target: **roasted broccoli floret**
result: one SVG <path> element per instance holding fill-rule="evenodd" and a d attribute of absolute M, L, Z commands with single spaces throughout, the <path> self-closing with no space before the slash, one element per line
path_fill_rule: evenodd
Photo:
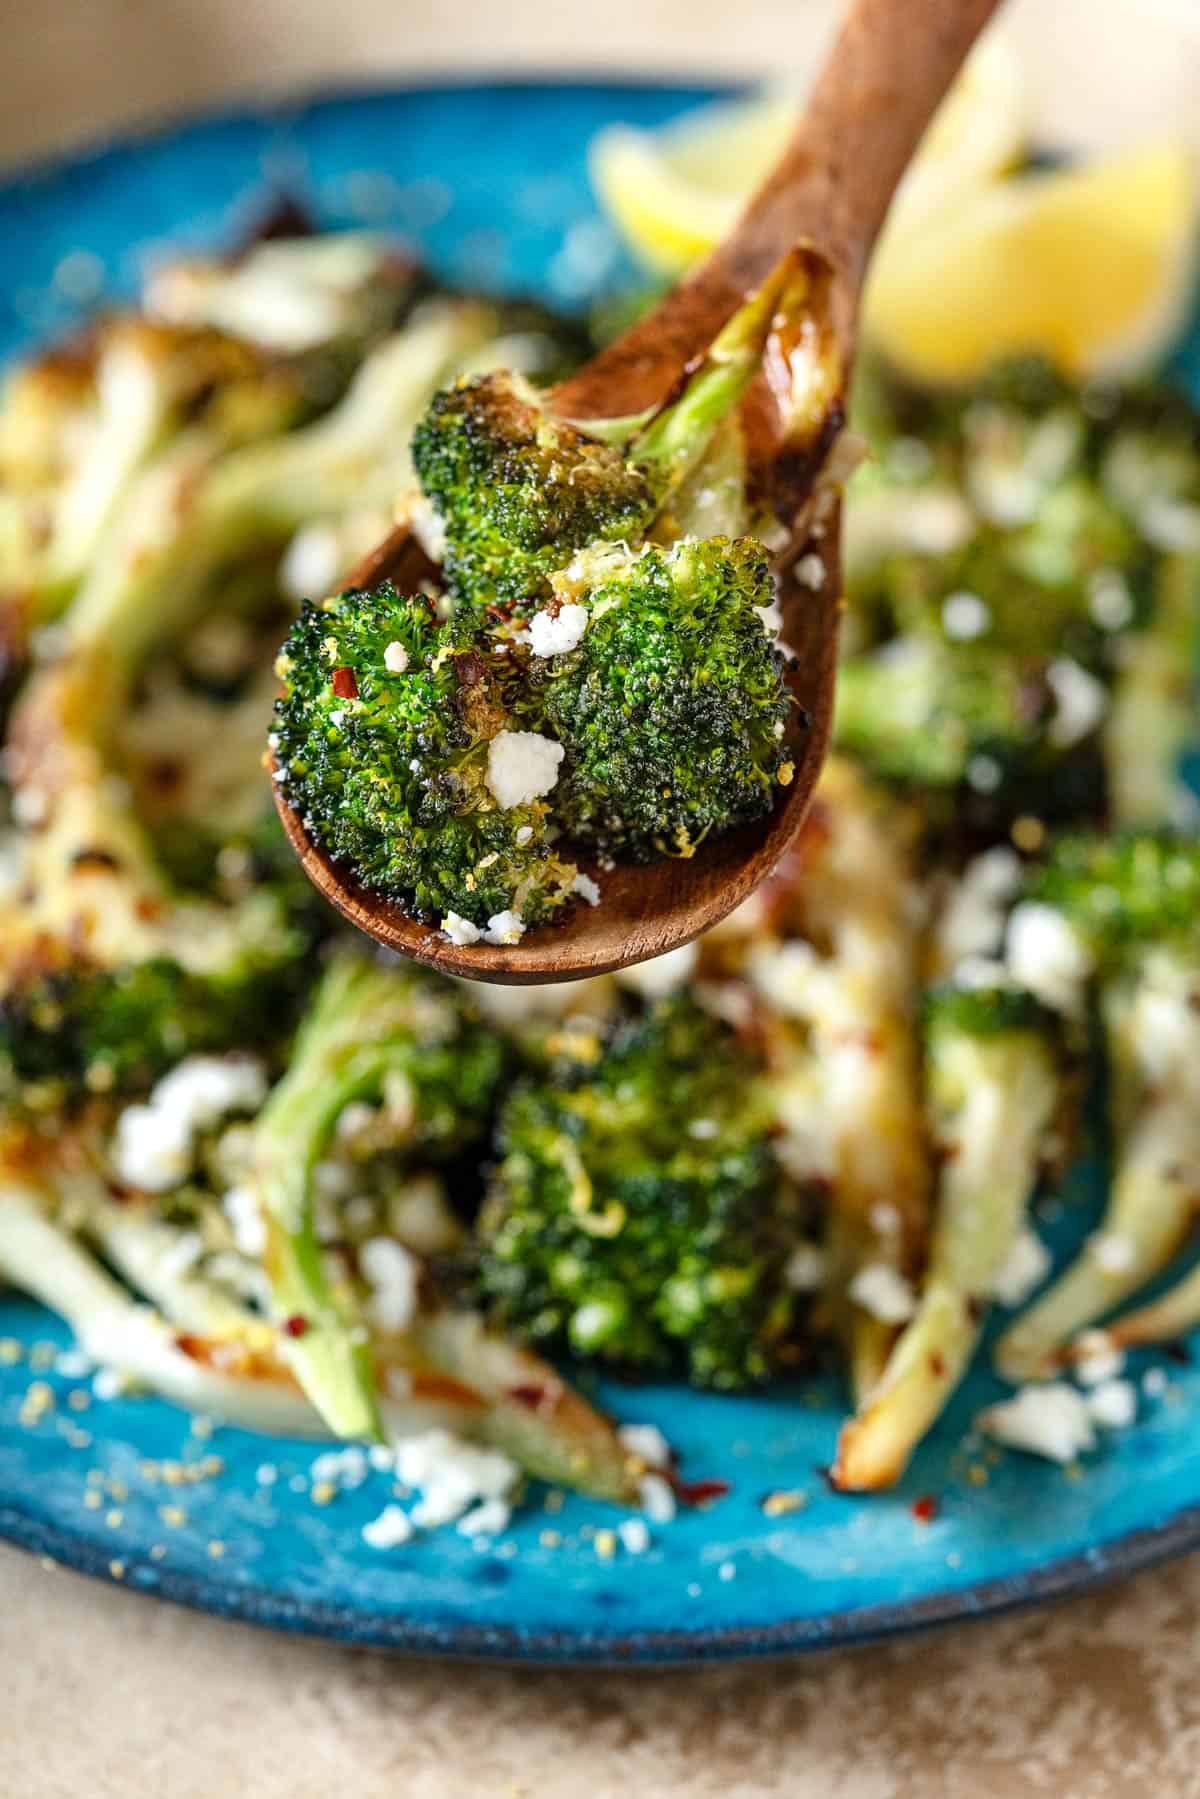
<path fill-rule="evenodd" d="M 599 550 L 578 557 L 556 590 L 587 611 L 589 623 L 576 650 L 546 660 L 545 711 L 546 723 L 567 754 L 554 802 L 555 813 L 572 837 L 609 855 L 638 861 L 664 855 L 690 856 L 707 834 L 763 815 L 771 809 L 776 790 L 792 778 L 790 755 L 782 740 L 791 702 L 783 681 L 782 660 L 764 629 L 759 612 L 773 597 L 766 553 L 755 540 L 716 538 L 663 549 Z"/>
<path fill-rule="evenodd" d="M 1058 840 L 1045 861 L 1030 871 L 1024 894 L 1029 901 L 1054 908 L 1085 942 L 1094 958 L 1111 966 L 1123 953 L 1188 934 L 1200 916 L 1200 841 L 1163 831 L 1127 832 L 1106 836 L 1073 833 Z"/>
<path fill-rule="evenodd" d="M 633 1368 L 663 1369 L 682 1364 L 694 1384 L 728 1390 L 752 1385 L 770 1373 L 791 1320 L 793 1303 L 782 1269 L 794 1241 L 786 1213 L 787 1200 L 767 1140 L 767 1111 L 753 1064 L 734 1046 L 727 1031 L 688 1000 L 663 1001 L 638 1021 L 621 1023 L 607 1042 L 579 1034 L 551 1073 L 516 1086 L 505 1103 L 498 1130 L 499 1163 L 479 1221 L 481 1293 L 497 1320 L 537 1344 L 566 1346 L 577 1354 Z"/>
<path fill-rule="evenodd" d="M 928 1269 L 918 1308 L 894 1347 L 879 1382 L 841 1434 L 833 1479 L 845 1490 L 870 1490 L 893 1484 L 962 1377 L 981 1332 L 986 1309 L 1019 1236 L 1062 1091 L 1060 1023 L 1026 991 L 1006 983 L 969 989 L 946 982 L 928 993 L 925 1009 L 926 1102 L 932 1139 L 941 1168 Z"/>
<path fill-rule="evenodd" d="M 324 848 L 353 867 L 365 884 L 405 900 L 417 915 L 439 924 L 451 913 L 504 939 L 508 925 L 487 923 L 516 911 L 523 925 L 540 923 L 569 898 L 576 870 L 552 848 L 544 792 L 556 781 L 562 750 L 522 726 L 527 705 L 514 657 L 455 621 L 440 624 L 432 601 L 405 598 L 387 585 L 370 594 L 349 593 L 305 610 L 288 639 L 278 665 L 283 684 L 272 744 L 284 793 Z M 535 796 L 515 802 L 504 776 L 505 754 L 520 760 L 524 751 L 547 763 Z"/>
<path fill-rule="evenodd" d="M 998 788 L 1008 773 L 1027 770 L 1044 742 L 1045 725 L 1053 710 L 1052 694 L 1043 677 L 1026 677 L 1014 659 L 984 649 L 946 645 L 931 635 L 912 634 L 850 659 L 839 673 L 835 734 L 837 743 L 883 779 L 922 788 L 953 789 L 974 776 L 981 786 Z"/>
<path fill-rule="evenodd" d="M 335 1431 L 354 1437 L 380 1434 L 371 1358 L 357 1324 L 360 1305 L 352 1284 L 335 1277 L 314 1230 L 313 1172 L 348 1104 L 385 1102 L 393 1123 L 391 1149 L 433 1163 L 478 1141 L 488 1121 L 506 1056 L 501 1041 L 480 1024 L 453 988 L 424 975 L 344 953 L 336 957 L 322 981 L 295 1045 L 290 1065 L 255 1122 L 248 1181 L 268 1228 L 267 1266 L 276 1310 L 289 1324 L 292 1364 L 307 1393 Z"/>

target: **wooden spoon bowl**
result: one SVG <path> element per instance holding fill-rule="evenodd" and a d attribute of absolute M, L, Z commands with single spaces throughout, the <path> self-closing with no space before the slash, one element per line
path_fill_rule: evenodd
<path fill-rule="evenodd" d="M 846 377 L 851 367 L 858 303 L 867 262 L 893 194 L 927 123 L 998 0 L 855 0 L 792 142 L 729 238 L 652 312 L 551 394 L 552 409 L 560 418 L 622 418 L 661 404 L 737 310 L 801 242 L 811 245 L 832 268 L 831 319 Z M 528 932 L 517 946 L 455 945 L 437 928 L 414 921 L 400 905 L 364 887 L 312 841 L 276 783 L 276 802 L 286 833 L 315 887 L 355 925 L 391 949 L 450 974 L 493 982 L 532 984 L 585 978 L 660 955 L 692 939 L 730 913 L 772 871 L 803 821 L 820 773 L 832 722 L 840 602 L 839 511 L 834 506 L 807 537 L 797 534 L 777 564 L 783 645 L 791 654 L 788 679 L 796 701 L 788 740 L 795 772 L 768 819 L 708 839 L 693 858 L 605 868 L 577 859 L 602 889 L 598 907 L 579 902 L 567 919 Z M 389 577 L 402 587 L 435 572 L 407 531 L 400 529 L 350 572 L 347 587 L 369 587 Z M 823 579 L 797 580 L 799 558 L 810 578 L 819 557 Z"/>

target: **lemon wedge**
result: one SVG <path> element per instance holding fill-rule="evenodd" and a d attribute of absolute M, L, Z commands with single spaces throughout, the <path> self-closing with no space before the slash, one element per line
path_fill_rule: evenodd
<path fill-rule="evenodd" d="M 776 92 L 753 100 L 718 103 L 698 109 L 656 133 L 618 126 L 599 133 L 591 149 L 591 173 L 598 196 L 638 260 L 659 274 L 676 275 L 705 254 L 732 228 L 745 201 L 777 160 L 804 104 L 799 93 Z M 977 46 L 930 125 L 920 151 L 899 192 L 894 210 L 915 217 L 944 204 L 949 198 L 996 175 L 1018 160 L 1026 144 L 1026 103 L 1018 60 L 1005 38 L 993 32 Z"/>
<path fill-rule="evenodd" d="M 1004 354 L 1040 350 L 1071 378 L 1129 375 L 1159 361 L 1186 319 L 1193 292 L 1196 192 L 1193 162 L 1185 147 L 1168 143 L 1128 151 L 1112 158 L 1056 172 L 1032 173 L 986 186 L 961 204 L 942 206 L 925 219 L 893 218 L 878 252 L 865 299 L 866 334 L 904 371 L 919 379 L 942 383 L 968 380 Z"/>

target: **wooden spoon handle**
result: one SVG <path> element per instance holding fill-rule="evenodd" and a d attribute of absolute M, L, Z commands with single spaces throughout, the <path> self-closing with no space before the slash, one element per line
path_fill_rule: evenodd
<path fill-rule="evenodd" d="M 807 240 L 828 257 L 837 274 L 836 323 L 848 353 L 851 347 L 859 297 L 868 259 L 895 191 L 929 121 L 998 0 L 854 0 L 796 131 L 777 165 L 752 198 L 734 231 L 659 307 L 555 391 L 555 410 L 570 417 L 621 416 L 660 403 L 683 367 L 707 346 L 743 299 L 756 290 L 798 240 Z"/>

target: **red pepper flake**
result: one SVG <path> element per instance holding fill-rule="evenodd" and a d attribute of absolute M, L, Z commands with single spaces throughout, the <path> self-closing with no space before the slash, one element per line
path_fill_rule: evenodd
<path fill-rule="evenodd" d="M 676 1497 L 683 1505 L 700 1507 L 712 1503 L 728 1494 L 730 1490 L 730 1483 L 714 1478 L 686 1481 L 677 1477 L 669 1476 Z"/>
<path fill-rule="evenodd" d="M 545 1386 L 538 1384 L 518 1384 L 508 1389 L 508 1397 L 516 1403 L 534 1411 L 541 1409 L 545 1404 L 549 1396 L 549 1391 Z"/>
<path fill-rule="evenodd" d="M 307 1333 L 310 1327 L 309 1322 L 302 1314 L 292 1314 L 284 1322 L 283 1329 L 288 1336 L 294 1338 L 301 1338 Z"/>
<path fill-rule="evenodd" d="M 931 1495 L 923 1495 L 915 1499 L 911 1507 L 912 1516 L 920 1523 L 925 1524 L 933 1521 L 936 1517 L 939 1509 L 937 1499 Z"/>
<path fill-rule="evenodd" d="M 358 687 L 354 670 L 347 665 L 333 669 L 332 678 L 332 689 L 336 697 L 350 700 L 358 698 Z"/>

